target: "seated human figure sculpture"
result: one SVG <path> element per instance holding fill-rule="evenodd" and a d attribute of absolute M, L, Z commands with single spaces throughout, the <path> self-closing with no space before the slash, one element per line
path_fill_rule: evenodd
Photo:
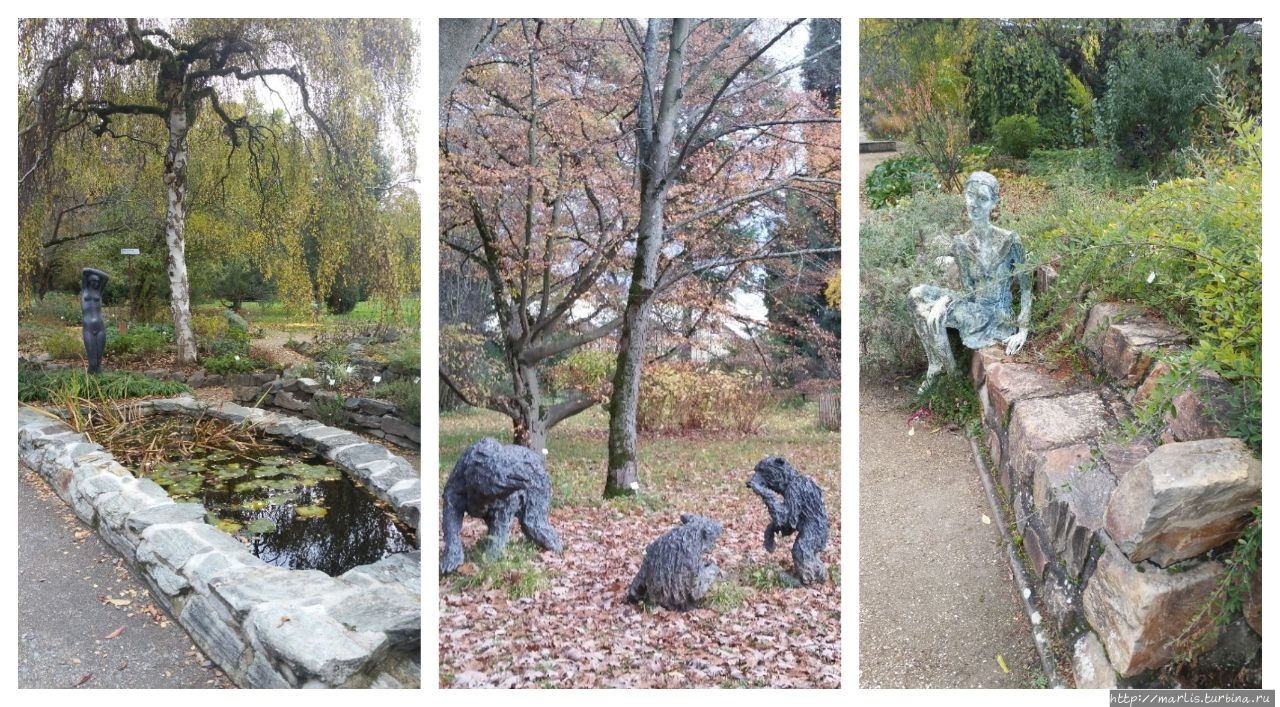
<path fill-rule="evenodd" d="M 1003 341 L 1007 355 L 1017 354 L 1027 341 L 1032 300 L 1031 280 L 1022 243 L 1017 233 L 994 226 L 991 222 L 991 214 L 999 199 L 999 184 L 994 176 L 979 170 L 968 177 L 964 190 L 966 212 L 972 224 L 970 231 L 953 238 L 952 249 L 962 288 L 958 291 L 928 284 L 917 285 L 910 290 L 909 299 L 916 329 L 926 352 L 928 370 L 918 392 L 923 392 L 942 370 L 954 371 L 955 363 L 947 333 L 948 328 L 956 329 L 966 347 L 977 350 Z M 1015 281 L 1020 294 L 1020 305 L 1016 318 L 1013 312 L 1013 288 Z"/>
<path fill-rule="evenodd" d="M 442 517 L 444 547 L 440 561 L 440 574 L 450 574 L 464 562 L 461 532 L 464 515 L 485 519 L 487 530 L 485 556 L 491 558 L 503 554 L 513 522 L 518 517 L 523 535 L 543 549 L 561 553 L 561 541 L 549 522 L 551 491 L 550 481 L 542 456 L 523 446 L 502 444 L 490 438 L 484 438 L 467 449 L 455 464 L 444 486 Z"/>

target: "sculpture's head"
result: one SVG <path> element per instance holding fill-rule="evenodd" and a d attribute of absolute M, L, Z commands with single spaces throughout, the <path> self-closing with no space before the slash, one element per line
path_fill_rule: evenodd
<path fill-rule="evenodd" d="M 787 487 L 796 471 L 785 459 L 779 456 L 770 456 L 760 461 L 754 469 L 753 480 L 773 491 L 780 493 Z"/>
<path fill-rule="evenodd" d="M 719 522 L 704 516 L 692 514 L 681 514 L 681 523 L 695 529 L 700 539 L 700 547 L 704 552 L 714 544 L 722 532 L 722 526 Z"/>
<path fill-rule="evenodd" d="M 966 208 L 966 214 L 975 225 L 984 225 L 989 223 L 991 213 L 998 201 L 999 195 L 999 189 L 997 179 L 991 174 L 984 171 L 976 171 L 971 174 L 965 184 L 964 193 Z"/>

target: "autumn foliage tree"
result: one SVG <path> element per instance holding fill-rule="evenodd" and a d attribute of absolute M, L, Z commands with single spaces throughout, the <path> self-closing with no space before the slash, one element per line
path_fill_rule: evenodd
<path fill-rule="evenodd" d="M 837 181 L 805 171 L 800 155 L 808 138 L 797 126 L 833 121 L 816 100 L 786 81 L 788 68 L 759 59 L 773 36 L 749 20 L 700 20 L 689 23 L 688 70 L 677 87 L 682 94 L 678 116 L 669 112 L 672 158 L 666 170 L 651 172 L 635 135 L 642 129 L 641 91 L 661 102 L 660 82 L 644 79 L 645 61 L 661 52 L 666 42 L 625 20 L 518 20 L 502 22 L 491 43 L 472 61 L 451 96 L 441 135 L 441 247 L 483 273 L 488 283 L 497 325 L 493 341 L 501 352 L 502 381 L 482 380 L 461 373 L 476 362 L 474 356 L 442 356 L 441 381 L 471 404 L 497 409 L 512 418 L 515 440 L 540 449 L 551 427 L 619 390 L 568 390 L 551 399 L 544 381 L 548 365 L 584 345 L 602 346 L 626 328 L 629 295 L 639 282 L 648 304 L 639 326 L 664 317 L 671 323 L 709 321 L 708 310 L 724 310 L 729 291 L 753 277 L 748 262 L 777 255 L 782 243 L 766 224 L 778 221 L 788 187 L 833 192 Z M 633 264 L 641 246 L 642 207 L 635 196 L 647 170 L 663 184 L 662 241 L 652 258 L 651 282 L 635 275 Z M 642 359 L 655 353 L 640 336 Z M 472 363 L 451 369 L 450 360 Z"/>

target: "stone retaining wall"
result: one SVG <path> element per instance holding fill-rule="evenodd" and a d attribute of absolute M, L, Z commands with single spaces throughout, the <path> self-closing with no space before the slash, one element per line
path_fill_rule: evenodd
<path fill-rule="evenodd" d="M 334 410 L 339 395 L 334 391 L 323 389 L 317 381 L 309 378 L 275 377 L 265 381 L 265 376 L 233 376 L 228 379 L 235 401 L 263 407 L 272 407 L 312 417 L 326 416 L 320 409 Z M 355 429 L 408 449 L 420 450 L 421 430 L 419 426 L 401 419 L 395 406 L 389 402 L 370 398 L 349 397 L 342 400 L 340 413 L 343 426 Z"/>
<path fill-rule="evenodd" d="M 397 554 L 333 577 L 318 571 L 291 570 L 266 564 L 235 539 L 205 523 L 205 509 L 198 503 L 176 503 L 154 482 L 134 476 L 104 449 L 58 420 L 23 405 L 18 412 L 19 458 L 43 477 L 84 522 L 95 528 L 147 580 L 153 595 L 187 631 L 199 647 L 241 687 L 416 687 L 420 686 L 421 580 L 419 552 Z M 266 433 L 325 456 L 392 506 L 400 517 L 417 530 L 421 504 L 419 473 L 405 460 L 346 431 L 266 411 L 227 404 L 212 409 L 188 397 L 143 403 L 150 411 L 209 415 L 235 422 L 250 422 Z"/>
<path fill-rule="evenodd" d="M 1159 439 L 1124 440 L 1116 428 L 1131 415 L 1131 406 L 1149 397 L 1157 379 L 1170 371 L 1158 356 L 1185 346 L 1185 338 L 1158 318 L 1127 305 L 1108 303 L 1094 306 L 1078 336 L 1085 346 L 1087 363 L 1102 382 L 1056 379 L 1031 365 L 1008 361 L 998 346 L 974 352 L 971 374 L 981 403 L 987 444 L 999 482 L 1016 519 L 1024 554 L 1041 610 L 1070 647 L 1078 687 L 1142 686 L 1145 675 L 1171 662 L 1183 648 L 1179 639 L 1202 637 L 1201 648 L 1214 661 L 1237 666 L 1247 663 L 1260 651 L 1261 624 L 1248 611 L 1224 632 L 1201 610 L 1224 570 L 1212 551 L 1238 538 L 1261 499 L 1261 463 L 1240 440 L 1227 438 L 1212 413 L 1222 381 L 1208 379 L 1178 395 Z"/>

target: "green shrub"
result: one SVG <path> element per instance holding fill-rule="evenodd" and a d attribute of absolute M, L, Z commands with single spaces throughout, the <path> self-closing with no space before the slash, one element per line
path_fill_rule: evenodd
<path fill-rule="evenodd" d="M 400 378 L 393 381 L 379 383 L 368 391 L 369 396 L 388 401 L 395 405 L 399 416 L 405 421 L 420 425 L 421 413 L 421 385 L 413 380 Z"/>
<path fill-rule="evenodd" d="M 107 327 L 106 354 L 126 360 L 138 359 L 163 353 L 170 350 L 174 341 L 172 327 L 167 325 L 141 324 L 130 326 L 125 334 L 118 334 L 114 327 Z"/>
<path fill-rule="evenodd" d="M 1172 41 L 1161 41 L 1145 38 L 1135 40 L 1122 51 L 1120 60 L 1109 67 L 1106 76 L 1107 91 L 1099 106 L 1102 140 L 1121 164 L 1131 168 L 1159 171 L 1164 168 L 1171 152 L 1190 143 L 1198 111 L 1210 96 L 1211 82 L 1206 64 L 1190 48 Z"/>
<path fill-rule="evenodd" d="M 78 296 L 59 292 L 47 294 L 42 298 L 31 303 L 30 314 L 33 318 L 56 320 L 68 326 L 77 326 L 82 324 L 82 310 Z"/>
<path fill-rule="evenodd" d="M 234 326 L 224 312 L 197 313 L 193 317 L 193 328 L 196 338 L 198 351 L 201 355 L 210 356 L 240 355 L 243 357 L 247 356 L 250 344 L 250 336 L 247 329 Z"/>
<path fill-rule="evenodd" d="M 55 360 L 80 360 L 87 357 L 82 335 L 63 330 L 47 334 L 39 339 L 39 347 Z"/>
<path fill-rule="evenodd" d="M 39 369 L 19 368 L 18 397 L 23 402 L 48 401 L 60 396 L 98 400 L 150 396 L 173 396 L 192 391 L 184 382 L 164 381 L 138 374 L 123 372 L 103 372 L 90 376 L 85 370 L 63 370 L 48 372 Z"/>
<path fill-rule="evenodd" d="M 387 367 L 401 376 L 421 376 L 421 351 L 416 341 L 402 345 L 392 350 L 387 359 Z"/>
<path fill-rule="evenodd" d="M 604 349 L 578 349 L 569 354 L 552 368 L 548 377 L 548 388 L 556 394 L 564 394 L 575 390 L 606 401 L 611 390 L 617 356 L 615 351 Z"/>
<path fill-rule="evenodd" d="M 268 366 L 264 362 L 234 353 L 228 353 L 205 358 L 200 361 L 202 366 L 209 374 L 224 375 L 239 373 L 246 373 L 261 370 Z"/>
<path fill-rule="evenodd" d="M 876 166 L 866 179 L 866 193 L 871 206 L 876 209 L 896 203 L 902 198 L 911 196 L 916 188 L 937 183 L 927 161 L 920 157 L 910 155 L 883 161 Z"/>
<path fill-rule="evenodd" d="M 1234 435 L 1261 449 L 1262 320 L 1262 232 L 1261 125 L 1223 97 L 1219 109 L 1226 113 L 1234 136 L 1222 152 L 1207 155 L 1199 167 L 1200 175 L 1151 185 L 1135 203 L 1116 206 L 1098 198 L 1060 215 L 1060 226 L 1041 233 L 1033 240 L 1058 266 L 1060 276 L 1055 290 L 1037 306 L 1039 326 L 1064 329 L 1059 346 L 1076 346 L 1067 321 L 1069 311 L 1085 312 L 1079 301 L 1084 294 L 1088 301 L 1125 300 L 1140 303 L 1188 333 L 1193 342 L 1187 364 L 1192 369 L 1208 369 L 1237 385 L 1239 398 L 1225 424 Z"/>
<path fill-rule="evenodd" d="M 936 257 L 951 254 L 951 236 L 964 232 L 968 226 L 964 219 L 961 197 L 939 192 L 923 192 L 891 209 L 869 214 L 859 229 L 859 310 L 860 364 L 866 370 L 905 373 L 923 370 L 925 359 L 923 349 L 915 332 L 907 296 L 911 286 L 929 283 L 943 285 L 943 272 L 935 266 Z"/>
<path fill-rule="evenodd" d="M 1036 29 L 1023 23 L 991 23 L 975 44 L 972 53 L 970 73 L 970 113 L 980 137 L 995 137 L 998 123 L 1007 116 L 1022 115 L 1036 117 L 1044 132 L 1042 139 L 1052 144 L 1066 144 L 1070 136 L 1072 97 L 1070 82 L 1055 49 Z"/>
<path fill-rule="evenodd" d="M 995 125 L 994 134 L 997 149 L 1002 153 L 1022 160 L 1029 156 L 1032 150 L 1040 146 L 1043 140 L 1043 132 L 1037 117 L 1019 114 L 1002 117 Z"/>
<path fill-rule="evenodd" d="M 329 426 L 342 427 L 349 423 L 344 403 L 345 399 L 340 394 L 332 397 L 316 395 L 310 402 L 310 410 L 313 417 L 317 420 Z"/>

